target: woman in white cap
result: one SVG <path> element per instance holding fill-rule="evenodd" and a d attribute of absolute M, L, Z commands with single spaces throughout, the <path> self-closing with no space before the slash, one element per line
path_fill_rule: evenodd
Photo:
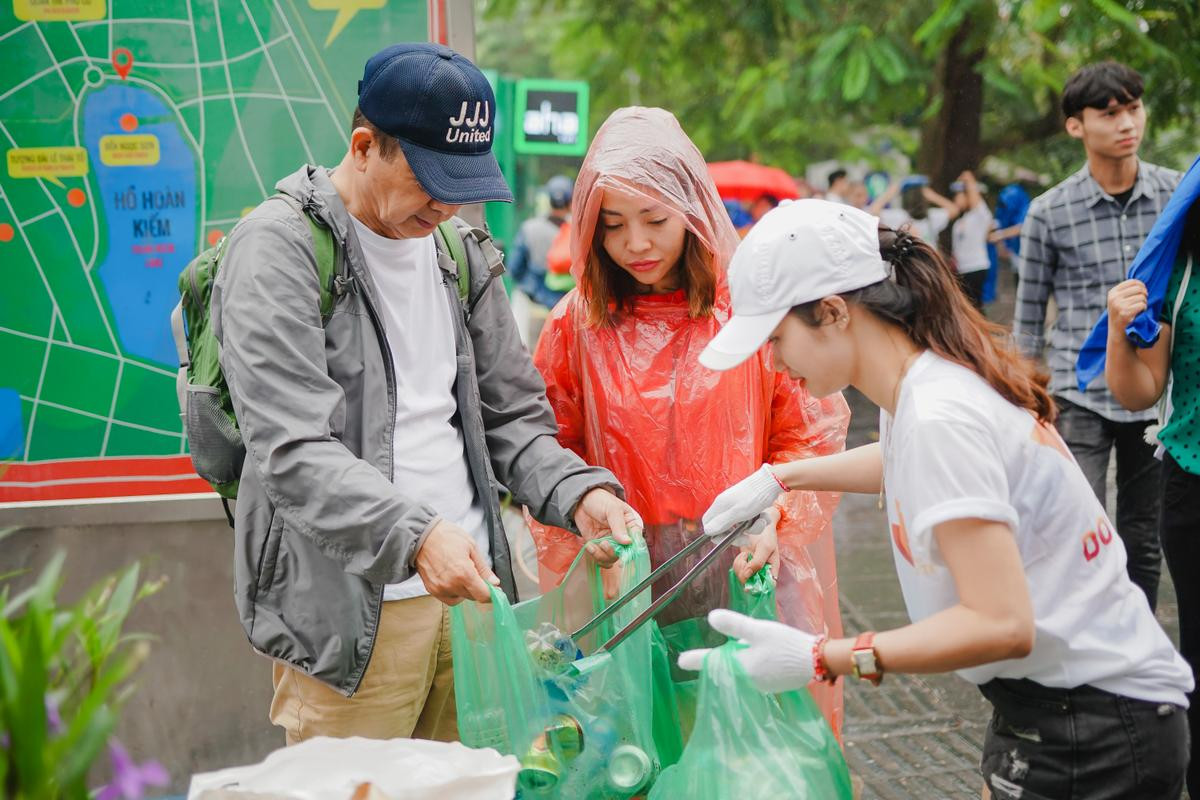
<path fill-rule="evenodd" d="M 776 362 L 818 397 L 853 385 L 881 408 L 881 442 L 838 454 L 763 468 L 720 494 L 702 520 L 710 536 L 756 514 L 787 490 L 829 490 L 878 494 L 886 503 L 896 567 L 912 624 L 885 632 L 831 640 L 777 623 L 749 619 L 722 609 L 709 615 L 713 627 L 748 644 L 738 657 L 759 688 L 773 693 L 848 674 L 877 683 L 889 672 L 930 673 L 953 671 L 978 686 L 995 708 L 983 745 L 982 775 L 997 798 L 1179 798 L 1189 751 L 1185 693 L 1192 688 L 1192 675 L 1126 574 L 1124 549 L 1100 503 L 1051 424 L 1056 413 L 1042 374 L 1008 347 L 1005 332 L 985 320 L 962 293 L 949 266 L 926 244 L 905 231 L 893 231 L 865 212 L 823 201 L 805 200 L 779 207 L 763 218 L 738 248 L 729 272 L 734 316 L 700 357 L 704 365 L 728 370 L 771 341 Z M 697 670 L 707 650 L 683 653 L 679 665 Z"/>

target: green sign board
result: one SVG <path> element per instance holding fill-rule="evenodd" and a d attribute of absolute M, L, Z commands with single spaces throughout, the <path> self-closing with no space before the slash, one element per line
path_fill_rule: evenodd
<path fill-rule="evenodd" d="M 190 472 L 175 393 L 177 358 L 168 323 L 180 270 L 199 250 L 218 240 L 250 209 L 273 193 L 275 182 L 307 162 L 335 166 L 344 155 L 364 59 L 387 44 L 428 38 L 428 3 L 423 0 L 261 0 L 221 3 L 174 0 L 23 0 L 0 3 L 0 267 L 0 501 L 178 492 L 205 488 Z"/>
<path fill-rule="evenodd" d="M 515 92 L 514 147 L 517 153 L 528 154 L 577 156 L 585 154 L 587 147 L 589 89 L 587 82 L 541 79 L 517 81 Z"/>

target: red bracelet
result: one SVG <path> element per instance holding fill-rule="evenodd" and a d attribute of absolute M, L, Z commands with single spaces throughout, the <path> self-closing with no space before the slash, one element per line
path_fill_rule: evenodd
<path fill-rule="evenodd" d="M 779 477 L 775 470 L 769 465 L 767 465 L 767 470 L 775 480 L 780 487 L 784 492 L 789 492 L 790 488 L 784 484 L 784 483 Z"/>
<path fill-rule="evenodd" d="M 837 676 L 831 673 L 824 662 L 824 648 L 827 641 L 827 637 L 823 635 L 815 640 L 812 647 L 812 659 L 814 675 L 814 679 L 831 685 L 836 682 Z"/>

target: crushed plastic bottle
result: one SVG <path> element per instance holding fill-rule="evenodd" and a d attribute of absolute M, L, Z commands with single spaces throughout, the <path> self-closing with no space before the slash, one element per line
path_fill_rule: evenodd
<path fill-rule="evenodd" d="M 541 622 L 537 628 L 525 631 L 525 642 L 531 658 L 536 667 L 546 675 L 552 677 L 565 673 L 575 659 L 582 658 L 583 654 L 576 646 L 570 637 L 550 622 Z"/>

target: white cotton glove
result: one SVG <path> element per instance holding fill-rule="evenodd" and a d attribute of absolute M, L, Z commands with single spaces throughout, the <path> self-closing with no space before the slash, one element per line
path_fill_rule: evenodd
<path fill-rule="evenodd" d="M 753 474 L 723 491 L 715 500 L 703 516 L 702 522 L 705 533 L 712 538 L 726 533 L 736 524 L 754 517 L 770 508 L 784 491 L 769 465 L 764 464 Z"/>
<path fill-rule="evenodd" d="M 715 609 L 708 614 L 708 621 L 712 628 L 747 645 L 737 652 L 737 657 L 748 676 L 759 690 L 766 693 L 777 693 L 806 687 L 814 678 L 814 669 L 812 649 L 817 636 L 775 621 L 755 619 L 726 609 Z M 699 649 L 682 652 L 677 660 L 681 669 L 699 671 L 710 649 Z"/>

